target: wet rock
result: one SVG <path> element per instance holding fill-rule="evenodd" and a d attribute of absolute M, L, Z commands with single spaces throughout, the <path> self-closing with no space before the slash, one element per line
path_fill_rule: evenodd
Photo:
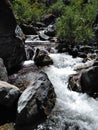
<path fill-rule="evenodd" d="M 24 40 L 25 40 L 25 35 L 19 25 L 17 25 L 15 31 L 16 36 L 21 39 Z"/>
<path fill-rule="evenodd" d="M 78 92 L 83 92 L 81 91 L 80 80 L 80 74 L 73 74 L 75 75 L 71 75 L 68 82 L 68 88 L 71 90 Z"/>
<path fill-rule="evenodd" d="M 82 92 L 84 92 L 85 94 L 85 92 L 89 95 L 95 97 L 97 97 L 98 95 L 98 67 L 94 66 L 95 67 L 92 67 L 88 69 L 83 72 L 82 73 L 80 79 L 80 83 L 82 88 Z"/>
<path fill-rule="evenodd" d="M 0 56 L 4 61 L 4 63 L 7 69 L 8 73 L 8 74 L 13 73 L 17 70 L 18 70 L 20 65 L 21 65 L 22 61 L 24 61 L 26 59 L 24 47 L 22 40 L 18 38 L 17 39 L 15 35 L 15 31 L 16 25 L 17 25 L 16 20 L 13 13 L 10 2 L 8 1 L 10 0 L 1 0 L 0 3 Z"/>
<path fill-rule="evenodd" d="M 78 49 L 77 48 L 73 48 L 71 51 L 71 56 L 72 54 L 73 58 L 76 58 L 78 55 Z"/>
<path fill-rule="evenodd" d="M 26 56 L 27 60 L 32 60 L 32 59 L 34 55 L 34 50 L 31 46 L 27 45 L 25 45 Z"/>
<path fill-rule="evenodd" d="M 47 15 L 43 15 L 41 18 L 41 22 L 43 22 L 46 26 L 50 25 L 50 24 L 55 22 L 55 17 L 56 19 L 55 15 L 51 14 L 45 14 Z"/>
<path fill-rule="evenodd" d="M 89 53 L 93 51 L 93 50 L 91 46 L 80 46 L 80 47 L 79 51 L 82 52 Z"/>
<path fill-rule="evenodd" d="M 56 98 L 56 97 L 53 86 L 49 80 L 46 74 L 42 72 L 40 72 L 35 82 L 32 83 L 23 93 L 20 97 L 18 103 L 18 110 L 16 124 L 16 129 L 14 130 L 31 130 L 37 125 L 45 120 L 48 115 L 49 115 L 53 108 L 55 104 Z"/>
<path fill-rule="evenodd" d="M 24 34 L 27 35 L 36 35 L 37 33 L 36 29 L 31 25 L 26 25 L 24 24 L 19 26 L 22 28 Z"/>
<path fill-rule="evenodd" d="M 84 70 L 79 74 L 77 75 L 72 75 L 74 76 L 70 77 L 69 82 L 68 88 L 69 88 L 74 91 L 85 93 L 86 93 L 90 96 L 95 98 L 98 97 L 98 67 L 96 66 L 92 67 L 89 67 L 91 68 Z"/>
<path fill-rule="evenodd" d="M 39 38 L 42 40 L 49 40 L 49 36 L 46 35 L 44 31 L 40 31 L 39 34 Z"/>
<path fill-rule="evenodd" d="M 81 58 L 87 58 L 87 54 L 82 52 L 78 52 L 78 56 Z"/>
<path fill-rule="evenodd" d="M 11 122 L 15 122 L 16 118 L 17 104 L 18 99 L 20 95 L 21 94 L 19 89 L 16 87 L 3 81 L 0 81 L 0 125 Z"/>
<path fill-rule="evenodd" d="M 7 71 L 4 65 L 3 61 L 4 60 L 0 58 L 0 80 L 4 81 L 8 81 L 8 78 Z"/>
<path fill-rule="evenodd" d="M 34 59 L 35 64 L 38 66 L 46 66 L 54 64 L 53 63 L 52 59 L 48 56 L 47 52 L 43 50 L 37 49 L 36 52 Z"/>
<path fill-rule="evenodd" d="M 33 26 L 40 28 L 45 27 L 45 24 L 41 22 L 35 22 L 37 23 L 32 23 Z"/>
<path fill-rule="evenodd" d="M 56 33 L 55 27 L 53 25 L 49 25 L 45 31 L 45 34 L 49 36 L 54 37 Z"/>

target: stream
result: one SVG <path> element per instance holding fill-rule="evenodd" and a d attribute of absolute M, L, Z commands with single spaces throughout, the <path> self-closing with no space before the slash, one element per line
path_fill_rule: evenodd
<path fill-rule="evenodd" d="M 73 69 L 77 66 L 75 65 L 79 65 L 83 64 L 81 58 L 75 58 L 75 59 L 70 56 L 66 54 L 50 54 L 50 57 L 53 59 L 54 63 L 54 64 L 49 67 L 45 67 L 44 70 L 48 75 L 48 76 L 54 87 L 57 97 L 56 105 L 51 114 L 44 123 L 38 126 L 36 130 L 98 130 L 98 101 L 92 98 L 85 94 L 75 92 L 68 90 L 67 86 L 68 84 L 68 79 L 71 74 L 75 74 L 77 72 Z"/>

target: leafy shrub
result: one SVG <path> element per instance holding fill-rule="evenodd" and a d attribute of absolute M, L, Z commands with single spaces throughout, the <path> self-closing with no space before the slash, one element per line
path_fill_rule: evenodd
<path fill-rule="evenodd" d="M 83 4 L 83 0 L 74 1 L 76 0 L 74 0 L 72 1 L 70 6 L 66 6 L 65 8 L 65 12 L 62 15 L 57 21 L 56 25 L 57 29 L 57 36 L 61 38 L 65 39 L 66 42 L 78 42 L 85 41 L 87 43 L 91 40 L 93 39 L 94 35 L 92 28 L 92 23 L 96 14 L 97 10 L 98 1 L 97 3 L 96 0 L 92 2 L 90 0 L 87 4 Z"/>
<path fill-rule="evenodd" d="M 35 21 L 40 19 L 40 16 L 44 13 L 45 7 L 44 5 L 37 2 L 37 0 L 34 2 L 29 1 L 31 0 L 13 0 L 13 6 L 15 13 L 17 19 L 19 24 L 22 23 L 27 23 L 29 21 L 35 20 Z"/>

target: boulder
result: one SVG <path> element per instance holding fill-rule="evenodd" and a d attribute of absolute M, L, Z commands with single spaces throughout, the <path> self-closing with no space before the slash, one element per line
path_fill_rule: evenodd
<path fill-rule="evenodd" d="M 21 29 L 22 29 L 24 34 L 27 35 L 36 35 L 37 33 L 35 28 L 31 25 L 22 24 L 24 25 L 20 25 Z"/>
<path fill-rule="evenodd" d="M 49 40 L 50 37 L 44 33 L 46 32 L 44 31 L 39 31 L 39 36 L 40 40 Z"/>
<path fill-rule="evenodd" d="M 68 88 L 73 91 L 79 92 L 83 92 L 81 91 L 80 80 L 80 74 L 78 73 L 79 74 L 74 74 L 69 77 L 68 84 Z"/>
<path fill-rule="evenodd" d="M 55 104 L 56 98 L 56 94 L 55 94 L 53 86 L 45 73 L 41 72 L 40 72 L 35 82 L 32 83 L 22 94 L 19 99 L 18 104 L 17 116 L 16 125 L 16 129 L 14 130 L 31 130 L 40 123 L 42 123 L 50 113 L 52 110 Z"/>
<path fill-rule="evenodd" d="M 22 39 L 17 38 L 13 36 L 8 36 L 10 37 L 4 37 L 0 38 L 0 56 L 4 61 L 4 63 L 7 69 L 9 75 L 10 74 L 11 74 L 19 70 L 20 67 L 22 62 L 25 60 L 26 60 L 26 58 L 24 46 L 21 40 Z"/>
<path fill-rule="evenodd" d="M 4 59 L 0 58 L 0 80 L 4 81 L 8 81 L 8 78 L 7 71 L 4 65 L 3 60 Z"/>
<path fill-rule="evenodd" d="M 98 67 L 94 66 L 95 67 L 92 67 L 82 72 L 80 79 L 81 88 L 83 93 L 87 93 L 89 95 L 94 97 L 98 97 Z"/>
<path fill-rule="evenodd" d="M 15 122 L 16 118 L 17 104 L 18 99 L 21 93 L 19 89 L 16 87 L 3 81 L 0 81 L 0 125 L 11 122 Z"/>
<path fill-rule="evenodd" d="M 13 13 L 10 2 L 8 1 L 10 0 L 0 0 L 0 56 L 4 61 L 4 63 L 7 69 L 8 73 L 8 74 L 13 73 L 17 70 L 22 62 L 23 61 L 26 59 L 24 47 L 22 40 L 16 37 L 15 31 L 16 25 L 17 25 L 16 20 Z"/>
<path fill-rule="evenodd" d="M 94 66 L 92 67 L 91 67 L 88 69 L 83 70 L 83 71 L 76 75 L 72 75 L 69 79 L 69 81 L 68 88 L 74 91 L 85 93 L 86 93 L 90 96 L 96 98 L 98 97 L 98 66 Z"/>
<path fill-rule="evenodd" d="M 54 37 L 56 33 L 55 27 L 52 25 L 50 25 L 46 28 L 45 33 L 45 34 L 49 36 Z"/>
<path fill-rule="evenodd" d="M 52 14 L 45 14 L 47 15 L 43 15 L 41 18 L 41 22 L 42 22 L 47 26 L 50 24 L 55 22 L 56 16 Z"/>
<path fill-rule="evenodd" d="M 90 46 L 86 46 L 88 45 L 84 46 L 80 46 L 79 52 L 80 50 L 80 52 L 89 53 L 93 51 L 93 48 Z"/>
<path fill-rule="evenodd" d="M 38 66 L 46 66 L 54 64 L 53 63 L 52 59 L 48 56 L 47 52 L 43 50 L 37 49 L 36 52 L 34 59 L 35 64 Z"/>
<path fill-rule="evenodd" d="M 10 34 L 14 34 L 16 26 L 17 25 L 16 20 L 13 13 L 11 5 L 9 0 L 0 0 L 0 37 L 3 36 Z"/>

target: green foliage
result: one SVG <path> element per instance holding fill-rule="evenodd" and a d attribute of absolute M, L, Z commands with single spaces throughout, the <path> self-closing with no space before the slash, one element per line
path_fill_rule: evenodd
<path fill-rule="evenodd" d="M 57 16 L 59 16 L 64 12 L 65 6 L 62 1 L 63 0 L 57 0 L 57 2 L 50 6 L 48 10 L 48 13 L 51 13 Z"/>
<path fill-rule="evenodd" d="M 92 23 L 95 17 L 96 13 L 98 9 L 97 8 L 98 4 L 98 0 L 97 1 L 96 3 L 96 0 L 92 1 L 94 2 L 89 1 L 87 4 L 83 4 L 83 0 L 77 0 L 79 1 L 74 0 L 72 1 L 70 6 L 66 6 L 65 8 L 65 12 L 63 12 L 62 16 L 59 18 L 56 24 L 57 28 L 57 36 L 61 38 L 65 39 L 66 42 L 78 42 L 85 41 L 87 43 L 91 40 L 93 39 L 94 35 L 92 28 Z"/>
<path fill-rule="evenodd" d="M 17 19 L 19 24 L 22 23 L 27 23 L 29 21 L 35 20 L 33 21 L 39 20 L 41 15 L 43 14 L 45 9 L 44 5 L 37 2 L 37 0 L 33 3 L 29 0 L 13 0 L 13 6 L 15 13 Z"/>

